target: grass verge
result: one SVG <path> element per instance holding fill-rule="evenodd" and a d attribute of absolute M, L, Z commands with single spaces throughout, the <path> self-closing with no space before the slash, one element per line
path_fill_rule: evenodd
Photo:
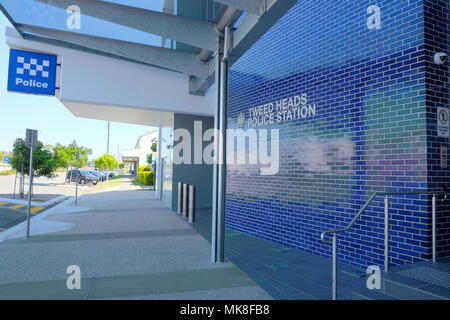
<path fill-rule="evenodd" d="M 119 187 L 121 183 L 122 177 L 123 176 L 115 176 L 111 178 L 110 177 L 108 181 L 100 182 L 93 188 L 96 190 L 103 190 L 105 189 Z"/>

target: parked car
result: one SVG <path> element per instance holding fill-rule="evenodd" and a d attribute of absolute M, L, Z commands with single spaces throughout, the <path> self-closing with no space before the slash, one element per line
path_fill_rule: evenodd
<path fill-rule="evenodd" d="M 106 180 L 106 176 L 103 172 L 94 170 L 95 171 L 90 171 L 91 174 L 97 177 L 99 181 L 104 181 Z"/>
<path fill-rule="evenodd" d="M 92 174 L 88 171 L 78 170 L 78 183 L 81 184 L 91 183 L 95 186 L 99 181 L 98 177 Z M 66 175 L 66 182 L 76 182 L 77 176 L 77 170 L 69 170 Z"/>
<path fill-rule="evenodd" d="M 108 174 L 106 170 L 98 169 L 99 168 L 94 168 L 94 170 L 92 171 L 94 171 L 101 174 L 103 178 L 102 182 L 103 181 L 107 180 Z"/>

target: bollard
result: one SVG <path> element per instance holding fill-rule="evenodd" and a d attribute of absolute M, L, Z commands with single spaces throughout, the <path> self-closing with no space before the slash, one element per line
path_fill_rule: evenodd
<path fill-rule="evenodd" d="M 191 223 L 195 222 L 195 186 L 191 185 L 189 185 L 189 223 Z"/>
<path fill-rule="evenodd" d="M 178 184 L 178 202 L 177 213 L 180 214 L 181 214 L 182 210 L 183 192 L 183 185 L 180 181 Z"/>
<path fill-rule="evenodd" d="M 187 184 L 183 184 L 183 203 L 182 214 L 183 218 L 187 218 L 188 212 L 188 186 Z"/>

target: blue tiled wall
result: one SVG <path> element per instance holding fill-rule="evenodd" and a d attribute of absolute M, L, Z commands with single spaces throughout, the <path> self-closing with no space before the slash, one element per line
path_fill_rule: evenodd
<path fill-rule="evenodd" d="M 437 52 L 443 52 L 450 53 L 450 28 L 449 15 L 450 4 L 448 0 L 427 0 L 424 7 L 425 35 L 425 52 L 427 103 L 427 112 L 428 116 L 427 129 L 429 142 L 427 151 L 428 159 L 428 184 L 430 188 L 438 188 L 443 185 L 449 185 L 449 169 L 441 169 L 440 164 L 440 149 L 443 145 L 449 147 L 449 139 L 437 137 L 436 124 L 437 107 L 450 107 L 450 76 L 449 63 L 442 65 L 436 65 L 433 61 L 434 54 Z M 438 216 L 437 225 L 438 233 L 437 237 L 438 247 L 438 256 L 450 256 L 450 208 L 448 202 L 438 202 Z"/>
<path fill-rule="evenodd" d="M 327 229 L 346 226 L 374 191 L 411 191 L 437 188 L 446 178 L 437 178 L 436 141 L 436 119 L 429 103 L 431 95 L 440 95 L 439 90 L 431 92 L 427 70 L 431 71 L 425 38 L 425 19 L 437 19 L 435 11 L 427 9 L 436 1 L 410 0 L 359 1 L 345 0 L 301 0 L 251 48 L 230 70 L 228 126 L 236 129 L 238 115 L 242 112 L 248 121 L 250 108 L 306 93 L 310 104 L 316 104 L 316 115 L 305 119 L 291 120 L 257 127 L 268 129 L 279 129 L 280 141 L 280 168 L 277 174 L 263 177 L 253 165 L 227 166 L 227 185 L 226 220 L 228 227 L 258 237 L 330 257 L 331 246 L 320 242 L 320 233 Z M 392 196 L 391 201 L 391 264 L 407 263 L 431 257 L 430 200 L 428 196 Z M 383 264 L 383 198 L 376 198 L 352 230 L 339 237 L 339 260 L 356 265 Z M 367 7 L 377 4 L 381 10 L 381 29 L 367 28 Z M 440 254 L 448 254 L 448 220 L 442 215 L 440 219 Z M 448 202 L 440 205 L 439 210 L 448 210 Z M 444 1 L 437 1 L 446 15 Z M 434 70 L 443 77 L 444 69 Z M 448 95 L 438 102 L 448 102 Z M 439 171 L 441 176 L 449 172 Z"/>

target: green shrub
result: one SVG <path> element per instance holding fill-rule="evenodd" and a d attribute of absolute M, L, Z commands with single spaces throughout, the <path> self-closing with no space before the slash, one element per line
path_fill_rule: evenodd
<path fill-rule="evenodd" d="M 151 168 L 147 165 L 142 165 L 138 167 L 138 173 L 142 172 L 146 172 L 151 171 Z"/>
<path fill-rule="evenodd" d="M 154 172 L 150 171 L 141 171 L 138 175 L 139 182 L 144 185 L 153 185 L 154 181 Z"/>
<path fill-rule="evenodd" d="M 15 171 L 13 170 L 3 170 L 5 171 L 0 171 L 0 175 L 2 176 L 11 175 L 15 174 Z"/>

